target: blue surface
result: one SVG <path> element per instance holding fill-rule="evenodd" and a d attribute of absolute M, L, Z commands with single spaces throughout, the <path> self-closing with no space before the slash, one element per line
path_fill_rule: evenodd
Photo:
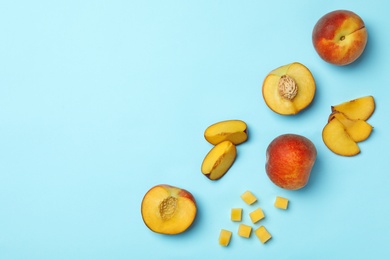
<path fill-rule="evenodd" d="M 388 85 L 390 39 L 387 1 L 314 1 L 310 0 L 280 1 L 73 1 L 1 1 L 0 9 L 0 260 L 33 259 L 199 259 L 205 256 L 215 259 L 378 259 L 389 253 L 389 221 L 390 175 L 388 171 L 389 122 L 390 104 L 390 89 Z M 351 66 L 337 67 L 326 63 L 316 54 L 311 41 L 312 27 L 323 14 L 336 9 L 349 9 L 364 18 L 369 34 L 368 44 L 362 57 Z M 282 133 L 303 134 L 314 142 L 319 152 L 309 185 L 300 191 L 284 191 L 269 182 L 264 170 L 266 147 L 273 138 Z M 374 95 L 378 109 L 368 121 L 375 127 L 372 136 L 360 145 L 362 153 L 354 158 L 340 157 L 329 151 L 322 142 L 321 133 L 332 105 L 366 95 Z M 149 188 L 161 182 L 189 189 L 198 202 L 198 217 L 189 231 L 177 236 L 166 236 L 153 233 L 144 226 L 140 213 L 141 198 Z M 290 117 L 274 114 L 264 103 L 261 93 L 262 80 L 270 70 L 293 61 L 301 62 L 311 70 L 317 82 L 317 93 L 312 105 L 299 115 Z M 239 147 L 237 160 L 227 174 L 217 182 L 210 181 L 200 173 L 201 161 L 212 146 L 203 139 L 203 130 L 211 124 L 226 119 L 241 119 L 248 123 L 250 139 Z M 247 213 L 254 208 L 243 204 L 240 195 L 246 190 L 250 190 L 257 196 L 266 216 L 262 223 L 274 237 L 263 246 L 255 236 L 245 240 L 236 234 L 238 224 L 230 221 L 230 208 L 244 207 L 244 223 L 250 224 Z M 217 245 L 220 228 L 231 229 L 234 235 L 228 248 Z M 273 208 L 275 195 L 288 197 L 291 202 L 287 212 Z"/>

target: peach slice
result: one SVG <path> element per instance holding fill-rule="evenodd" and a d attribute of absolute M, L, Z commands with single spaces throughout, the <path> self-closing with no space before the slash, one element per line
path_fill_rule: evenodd
<path fill-rule="evenodd" d="M 331 107 L 332 111 L 333 112 L 337 111 L 342 113 L 347 117 L 350 119 L 356 120 L 360 119 L 361 120 L 367 120 L 373 113 L 375 109 L 375 101 L 373 97 L 374 96 L 365 96 L 356 99 L 345 102 L 342 103 Z"/>
<path fill-rule="evenodd" d="M 346 131 L 351 138 L 356 142 L 360 142 L 365 140 L 369 137 L 371 133 L 373 128 L 370 124 L 363 120 L 357 119 L 358 120 L 353 120 L 346 117 L 343 113 L 338 112 L 334 112 L 329 116 L 329 121 L 335 118 L 339 120 L 344 126 Z"/>
<path fill-rule="evenodd" d="M 231 166 L 235 160 L 237 151 L 235 145 L 230 141 L 226 140 L 218 144 L 211 149 L 204 159 L 201 166 L 201 170 L 203 174 L 211 180 L 217 180 L 224 176 Z"/>
<path fill-rule="evenodd" d="M 223 141 L 228 140 L 232 142 L 233 144 L 237 145 L 246 141 L 248 137 L 247 130 L 247 126 L 245 122 L 240 120 L 225 120 L 227 121 L 222 121 L 214 124 L 210 126 L 205 130 L 204 135 L 205 139 L 211 144 L 215 145 Z"/>
<path fill-rule="evenodd" d="M 153 186 L 144 196 L 141 206 L 141 215 L 146 226 L 151 230 L 157 233 L 164 234 L 168 234 L 172 235 L 182 233 L 190 227 L 196 217 L 197 209 L 196 202 L 192 194 L 187 190 L 164 184 Z"/>
<path fill-rule="evenodd" d="M 344 125 L 336 118 L 331 119 L 325 126 L 322 132 L 322 138 L 326 146 L 333 152 L 339 155 L 346 156 L 353 156 L 360 153 L 360 149 L 356 142 L 353 140 L 347 132 Z"/>
<path fill-rule="evenodd" d="M 296 62 L 282 66 L 270 72 L 264 80 L 262 88 L 262 94 L 265 102 L 270 109 L 279 114 L 284 115 L 291 115 L 296 114 L 307 107 L 311 103 L 314 98 L 316 90 L 316 86 L 314 78 L 312 74 L 308 68 L 302 64 L 297 62 Z"/>

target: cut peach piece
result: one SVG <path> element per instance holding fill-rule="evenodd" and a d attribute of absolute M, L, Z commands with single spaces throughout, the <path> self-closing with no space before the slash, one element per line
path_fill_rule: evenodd
<path fill-rule="evenodd" d="M 264 226 L 260 226 L 259 228 L 255 230 L 255 233 L 256 235 L 263 244 L 267 242 L 272 236 L 271 235 L 268 231 Z"/>
<path fill-rule="evenodd" d="M 250 205 L 256 202 L 257 200 L 256 196 L 251 192 L 248 190 L 244 192 L 241 196 L 242 200 L 247 204 Z"/>
<path fill-rule="evenodd" d="M 243 209 L 241 208 L 232 208 L 231 211 L 231 220 L 234 221 L 241 221 L 242 219 L 242 213 Z"/>
<path fill-rule="evenodd" d="M 251 234 L 252 228 L 253 227 L 244 224 L 240 224 L 239 227 L 238 231 L 238 235 L 245 238 L 249 238 Z"/>
<path fill-rule="evenodd" d="M 344 125 L 346 131 L 351 138 L 356 142 L 360 142 L 365 140 L 369 137 L 371 133 L 373 128 L 370 124 L 363 120 L 357 119 L 358 120 L 353 120 L 348 118 L 342 113 L 335 111 L 330 115 L 329 120 L 333 120 L 331 119 L 336 118 Z"/>
<path fill-rule="evenodd" d="M 354 120 L 367 120 L 373 113 L 375 109 L 375 101 L 373 97 L 374 96 L 367 96 L 363 97 L 348 101 L 331 107 L 332 111 L 333 112 L 337 111 L 342 113 L 348 118 Z"/>
<path fill-rule="evenodd" d="M 141 208 L 141 215 L 146 226 L 151 230 L 157 233 L 175 235 L 183 232 L 189 228 L 193 222 L 196 216 L 197 208 L 195 200 L 193 196 L 189 191 L 176 187 L 164 184 L 161 184 L 153 187 L 146 193 L 142 201 Z"/>
<path fill-rule="evenodd" d="M 249 214 L 251 219 L 252 223 L 256 223 L 265 217 L 264 213 L 261 208 L 257 208 L 257 209 L 253 211 Z"/>
<path fill-rule="evenodd" d="M 288 205 L 289 202 L 287 198 L 282 198 L 284 197 L 277 196 L 274 203 L 274 206 L 277 208 L 285 210 L 287 209 Z"/>
<path fill-rule="evenodd" d="M 236 157 L 236 146 L 232 142 L 228 141 L 223 141 L 212 148 L 206 156 L 202 164 L 201 169 L 202 173 L 211 180 L 217 180 L 224 176 L 229 169 L 233 163 Z"/>
<path fill-rule="evenodd" d="M 333 152 L 339 155 L 346 156 L 353 156 L 360 153 L 360 149 L 356 142 L 352 139 L 346 131 L 344 125 L 336 118 L 327 123 L 322 132 L 322 138 L 326 146 Z"/>
<path fill-rule="evenodd" d="M 223 141 L 228 140 L 232 142 L 233 144 L 237 145 L 242 143 L 246 141 L 248 137 L 247 132 L 247 124 L 240 120 L 229 120 L 225 121 L 222 121 L 214 124 L 205 129 L 204 135 L 205 139 L 210 143 L 214 145 L 221 143 Z"/>
<path fill-rule="evenodd" d="M 222 246 L 228 246 L 230 242 L 232 236 L 232 232 L 228 230 L 222 229 L 221 228 L 219 239 L 219 244 Z"/>
<path fill-rule="evenodd" d="M 263 83 L 262 90 L 262 94 L 265 102 L 270 109 L 279 114 L 286 115 L 291 115 L 296 114 L 307 107 L 311 103 L 314 98 L 316 90 L 316 86 L 314 78 L 309 69 L 302 64 L 297 62 L 296 62 L 282 66 L 270 72 L 266 77 Z"/>

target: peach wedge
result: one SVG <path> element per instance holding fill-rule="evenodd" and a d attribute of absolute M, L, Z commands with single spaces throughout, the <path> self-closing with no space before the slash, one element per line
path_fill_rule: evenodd
<path fill-rule="evenodd" d="M 336 154 L 344 156 L 353 156 L 360 153 L 360 149 L 356 142 L 352 139 L 345 129 L 345 126 L 336 118 L 331 119 L 325 126 L 322 132 L 322 139 L 325 144 L 330 150 Z"/>
<path fill-rule="evenodd" d="M 247 126 L 245 122 L 240 120 L 227 120 L 225 121 L 221 121 L 207 127 L 204 133 L 204 137 L 210 144 L 217 145 L 223 141 L 228 140 L 232 142 L 233 144 L 237 145 L 242 143 L 246 141 L 248 137 L 247 130 Z"/>
<path fill-rule="evenodd" d="M 237 152 L 236 146 L 230 141 L 226 140 L 218 144 L 211 149 L 204 159 L 201 166 L 201 170 L 203 174 L 211 180 L 217 180 L 224 176 L 231 166 L 235 160 Z"/>
<path fill-rule="evenodd" d="M 142 201 L 141 208 L 141 215 L 146 226 L 151 230 L 157 233 L 172 235 L 182 233 L 190 227 L 196 217 L 197 209 L 195 200 L 192 194 L 187 190 L 165 184 L 161 184 L 153 187 L 146 193 Z"/>
<path fill-rule="evenodd" d="M 332 111 L 333 112 L 337 111 L 343 113 L 347 118 L 356 120 L 358 119 L 362 120 L 366 120 L 371 117 L 375 109 L 375 101 L 373 97 L 374 96 L 366 96 L 364 97 L 363 97 L 348 101 L 331 107 Z"/>
<path fill-rule="evenodd" d="M 334 119 L 335 118 L 339 120 L 344 126 L 346 131 L 351 138 L 356 142 L 360 142 L 365 140 L 369 137 L 371 133 L 373 128 L 370 124 L 363 120 L 358 119 L 354 120 L 348 118 L 342 113 L 338 112 L 334 112 L 329 116 L 329 121 Z"/>
<path fill-rule="evenodd" d="M 270 72 L 263 81 L 262 94 L 265 102 L 270 109 L 275 112 L 282 115 L 291 115 L 296 114 L 307 107 L 311 103 L 314 98 L 316 90 L 316 86 L 314 78 L 312 74 L 308 68 L 302 64 L 294 61 L 293 63 L 282 66 Z"/>

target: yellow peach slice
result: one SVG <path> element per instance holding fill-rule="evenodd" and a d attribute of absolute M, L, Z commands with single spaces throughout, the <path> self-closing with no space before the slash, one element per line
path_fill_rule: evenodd
<path fill-rule="evenodd" d="M 360 142 L 365 140 L 369 137 L 371 133 L 373 128 L 370 124 L 363 120 L 357 119 L 358 120 L 353 120 L 346 117 L 343 113 L 338 112 L 334 112 L 330 115 L 329 120 L 333 120 L 331 119 L 336 118 L 344 125 L 346 131 L 351 138 L 356 142 Z"/>
<path fill-rule="evenodd" d="M 350 119 L 356 120 L 358 119 L 363 120 L 367 120 L 373 113 L 375 109 L 375 101 L 373 97 L 374 96 L 366 96 L 364 97 L 363 97 L 348 101 L 331 107 L 332 111 L 332 112 L 337 111 L 342 113 L 347 117 Z"/>
<path fill-rule="evenodd" d="M 223 141 L 228 140 L 232 142 L 233 144 L 237 145 L 246 141 L 248 137 L 247 132 L 247 127 L 246 123 L 240 120 L 225 120 L 227 121 L 222 121 L 214 124 L 205 129 L 204 135 L 205 139 L 211 144 L 215 145 Z"/>
<path fill-rule="evenodd" d="M 204 159 L 201 166 L 201 170 L 203 174 L 207 177 L 212 180 L 217 180 L 224 176 L 231 166 L 235 160 L 237 151 L 235 145 L 230 141 L 226 140 L 218 144 L 211 149 Z"/>
<path fill-rule="evenodd" d="M 344 125 L 336 118 L 334 118 L 326 124 L 322 132 L 322 138 L 324 143 L 330 150 L 336 154 L 344 156 L 353 156 L 360 153 L 360 149 L 356 142 L 352 139 L 346 131 Z"/>
<path fill-rule="evenodd" d="M 270 109 L 279 114 L 286 115 L 291 115 L 296 114 L 307 107 L 311 103 L 314 98 L 316 90 L 316 86 L 314 78 L 312 74 L 308 68 L 302 64 L 297 62 L 296 62 L 282 66 L 270 72 L 264 80 L 262 88 L 262 94 L 265 102 Z"/>

